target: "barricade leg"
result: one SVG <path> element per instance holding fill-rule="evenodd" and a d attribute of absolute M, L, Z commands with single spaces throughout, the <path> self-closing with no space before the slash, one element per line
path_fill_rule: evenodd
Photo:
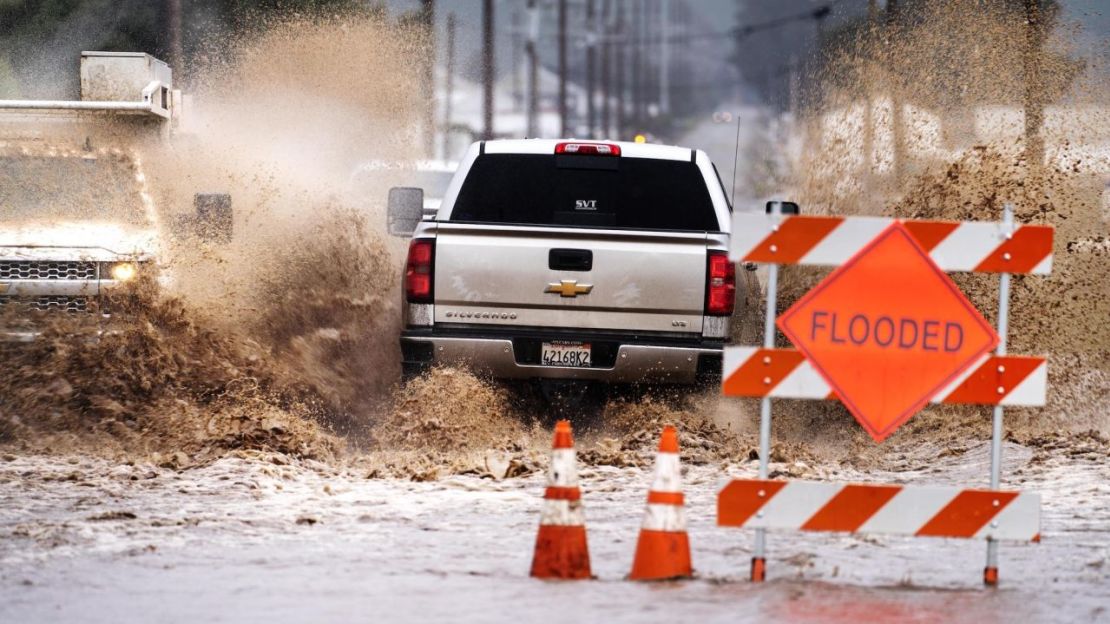
<path fill-rule="evenodd" d="M 775 322 L 777 311 L 777 296 L 778 264 L 771 264 L 768 269 L 767 303 L 765 319 L 764 348 L 774 348 Z M 771 415 L 771 398 L 764 396 L 761 401 L 759 466 L 758 473 L 760 479 L 767 479 L 769 471 Z M 755 533 L 750 578 L 751 582 L 764 582 L 766 573 L 766 534 L 764 529 L 757 529 Z M 773 206 L 773 214 L 781 214 L 781 204 L 777 203 Z"/>
<path fill-rule="evenodd" d="M 995 404 L 992 415 L 992 428 L 990 478 L 990 488 L 997 491 L 1000 487 L 1001 460 L 1003 429 L 1003 407 Z M 1006 355 L 1007 349 L 1008 313 L 1011 275 L 1003 272 L 1000 276 L 998 317 L 997 322 L 997 332 L 1000 339 L 995 353 L 1000 356 Z M 988 538 L 986 563 L 983 579 L 986 586 L 995 587 L 998 583 L 998 542 Z M 1003 227 L 1012 232 L 1013 217 L 1012 205 L 1004 204 Z M 1007 233 L 1008 238 L 1012 235 Z"/>

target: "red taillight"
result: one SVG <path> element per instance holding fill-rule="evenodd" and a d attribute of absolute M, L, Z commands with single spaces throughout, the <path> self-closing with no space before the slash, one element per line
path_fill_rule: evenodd
<path fill-rule="evenodd" d="M 556 144 L 555 153 L 559 154 L 594 155 L 600 156 L 621 156 L 621 151 L 620 146 L 614 144 L 594 143 L 566 142 Z"/>
<path fill-rule="evenodd" d="M 434 255 L 434 240 L 424 239 L 416 239 L 411 241 L 408 253 L 405 272 L 405 288 L 406 300 L 410 303 L 433 303 Z"/>
<path fill-rule="evenodd" d="M 722 316 L 732 315 L 736 289 L 735 270 L 735 265 L 730 261 L 726 252 L 716 251 L 709 251 L 707 259 L 705 315 Z"/>

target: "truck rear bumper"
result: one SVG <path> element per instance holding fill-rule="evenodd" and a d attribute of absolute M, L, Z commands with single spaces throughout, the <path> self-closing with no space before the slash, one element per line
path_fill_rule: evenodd
<path fill-rule="evenodd" d="M 523 335 L 498 337 L 441 335 L 417 331 L 405 331 L 401 337 L 402 358 L 406 370 L 421 370 L 436 365 L 461 365 L 496 378 L 513 379 L 539 378 L 584 380 L 614 383 L 643 383 L 692 384 L 719 380 L 723 344 L 716 342 L 692 341 L 653 341 L 649 339 L 612 336 L 584 338 L 595 345 L 595 366 L 582 368 L 541 365 L 528 355 L 543 340 L 568 340 L 568 336 Z M 602 345 L 608 357 L 597 357 L 596 353 Z"/>

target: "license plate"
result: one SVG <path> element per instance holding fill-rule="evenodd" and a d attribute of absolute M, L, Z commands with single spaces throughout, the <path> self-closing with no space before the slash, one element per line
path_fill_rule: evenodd
<path fill-rule="evenodd" d="M 542 342 L 542 364 L 546 366 L 575 367 L 591 367 L 591 345 L 587 343 L 556 341 L 554 342 Z"/>

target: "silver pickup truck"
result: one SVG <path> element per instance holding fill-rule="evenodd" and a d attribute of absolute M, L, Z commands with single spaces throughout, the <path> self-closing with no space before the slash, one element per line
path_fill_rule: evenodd
<path fill-rule="evenodd" d="M 497 378 L 639 383 L 691 384 L 719 379 L 723 344 L 728 340 L 736 293 L 734 267 L 727 256 L 732 211 L 715 168 L 704 152 L 680 147 L 629 143 L 534 139 L 489 141 L 472 144 L 461 163 L 434 218 L 421 216 L 422 190 L 398 187 L 390 190 L 389 225 L 393 235 L 412 235 L 404 276 L 404 327 L 400 338 L 404 373 L 410 376 L 438 364 L 462 364 Z"/>

